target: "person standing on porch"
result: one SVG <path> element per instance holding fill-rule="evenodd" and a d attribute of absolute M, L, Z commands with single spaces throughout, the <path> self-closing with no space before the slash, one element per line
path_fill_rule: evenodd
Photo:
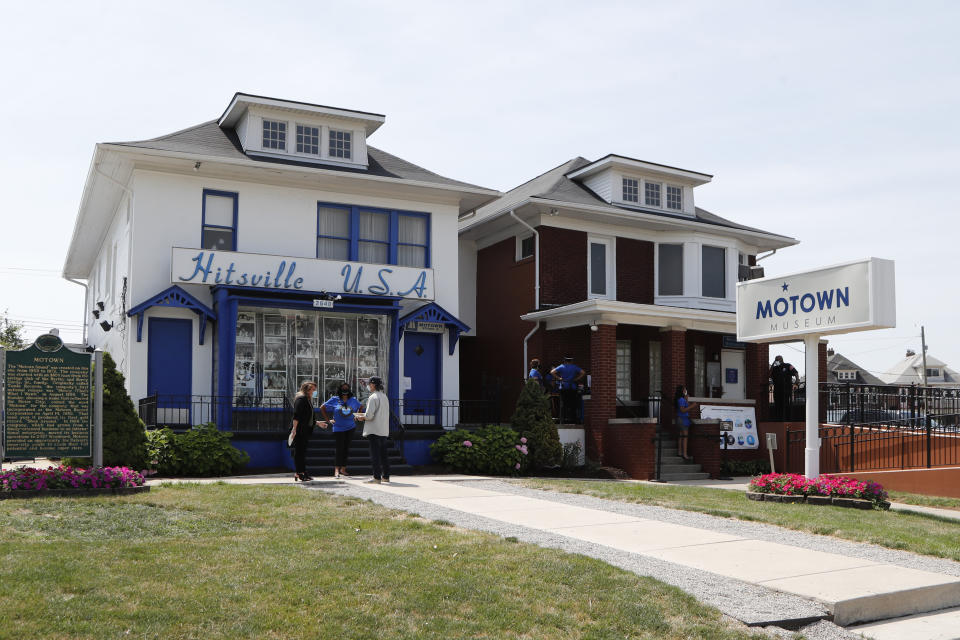
<path fill-rule="evenodd" d="M 320 408 L 321 413 L 328 424 L 332 424 L 335 441 L 335 466 L 334 477 L 338 478 L 342 476 L 349 477 L 346 467 L 348 458 L 349 445 L 356 427 L 355 414 L 363 408 L 354 395 L 349 384 L 343 381 L 338 390 L 337 394 L 328 399 Z"/>
<path fill-rule="evenodd" d="M 586 375 L 585 371 L 573 363 L 573 357 L 567 356 L 562 364 L 552 369 L 550 373 L 559 380 L 561 404 L 561 424 L 578 424 L 579 407 L 578 384 Z"/>
<path fill-rule="evenodd" d="M 791 420 L 790 409 L 791 399 L 795 387 L 799 380 L 799 373 L 793 365 L 785 362 L 781 355 L 777 355 L 771 368 L 769 376 L 774 388 L 774 405 L 775 413 L 774 417 L 783 420 Z"/>
<path fill-rule="evenodd" d="M 381 378 L 374 376 L 369 379 L 368 388 L 371 394 L 368 398 L 365 413 L 356 415 L 356 419 L 364 421 L 363 436 L 369 439 L 371 462 L 373 469 L 373 478 L 366 482 L 378 484 L 390 482 L 390 469 L 388 453 L 389 422 L 390 412 L 389 401 L 384 391 L 383 383 Z"/>
<path fill-rule="evenodd" d="M 301 385 L 294 402 L 292 426 L 295 470 L 295 481 L 308 481 L 313 479 L 306 472 L 306 455 L 309 439 L 313 432 L 315 421 L 312 399 L 317 396 L 317 384 L 311 381 L 305 381 Z M 326 424 L 322 424 L 322 428 L 326 429 Z"/>
<path fill-rule="evenodd" d="M 676 419 L 676 423 L 678 430 L 678 453 L 683 459 L 688 461 L 693 459 L 688 453 L 688 449 L 689 431 L 691 427 L 690 410 L 696 407 L 696 403 L 690 403 L 688 397 L 688 391 L 684 385 L 678 385 L 676 389 L 674 402 L 677 413 Z"/>

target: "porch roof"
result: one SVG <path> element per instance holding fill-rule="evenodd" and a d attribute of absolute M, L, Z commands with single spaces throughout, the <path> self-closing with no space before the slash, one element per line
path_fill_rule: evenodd
<path fill-rule="evenodd" d="M 547 330 L 594 324 L 623 324 L 662 327 L 676 327 L 686 329 L 725 333 L 736 333 L 736 317 L 734 313 L 717 311 L 625 302 L 621 301 L 601 299 L 592 299 L 551 309 L 535 311 L 521 316 L 522 320 L 534 322 L 545 322 Z"/>

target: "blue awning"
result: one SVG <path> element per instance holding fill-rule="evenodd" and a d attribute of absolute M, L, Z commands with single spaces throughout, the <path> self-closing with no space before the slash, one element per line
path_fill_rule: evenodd
<path fill-rule="evenodd" d="M 402 337 L 405 328 L 412 323 L 420 322 L 444 324 L 449 332 L 449 354 L 453 355 L 458 340 L 461 333 L 469 331 L 470 327 L 465 324 L 433 301 L 399 319 L 399 331 Z"/>
<path fill-rule="evenodd" d="M 199 333 L 199 344 L 203 346 L 207 321 L 216 322 L 216 315 L 212 310 L 177 285 L 173 285 L 129 310 L 127 314 L 130 317 L 137 316 L 137 342 L 142 342 L 142 330 L 144 315 L 147 310 L 154 307 L 179 308 L 185 308 L 195 312 L 201 318 Z"/>

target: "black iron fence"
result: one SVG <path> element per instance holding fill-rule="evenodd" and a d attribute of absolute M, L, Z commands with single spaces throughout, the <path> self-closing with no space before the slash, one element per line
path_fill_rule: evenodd
<path fill-rule="evenodd" d="M 455 427 L 459 425 L 482 425 L 499 423 L 498 403 L 486 400 L 443 400 L 439 399 L 419 400 L 410 400 L 398 399 L 393 402 L 393 410 L 402 424 L 407 428 L 424 428 Z"/>

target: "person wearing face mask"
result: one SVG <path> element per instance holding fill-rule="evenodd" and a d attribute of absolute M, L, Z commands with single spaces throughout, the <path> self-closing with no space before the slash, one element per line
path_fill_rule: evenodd
<path fill-rule="evenodd" d="M 799 380 L 799 373 L 793 365 L 785 362 L 781 355 L 777 355 L 771 368 L 769 377 L 774 389 L 774 418 L 785 420 L 790 420 L 790 405 L 793 392 Z"/>
<path fill-rule="evenodd" d="M 356 417 L 364 422 L 363 436 L 369 439 L 371 462 L 373 469 L 373 478 L 366 482 L 377 484 L 390 483 L 390 469 L 388 448 L 390 408 L 388 399 L 385 393 L 382 379 L 378 377 L 371 377 L 368 381 L 368 388 L 371 394 L 367 400 L 366 413 Z"/>
<path fill-rule="evenodd" d="M 320 408 L 324 420 L 331 424 L 335 438 L 335 464 L 334 477 L 338 478 L 342 476 L 349 477 L 346 467 L 350 442 L 355 431 L 355 413 L 363 408 L 354 395 L 349 384 L 344 381 L 338 389 L 337 394 L 329 398 Z"/>
<path fill-rule="evenodd" d="M 293 440 L 295 471 L 295 481 L 308 481 L 313 479 L 306 472 L 306 456 L 309 440 L 316 423 L 312 399 L 317 398 L 317 384 L 311 381 L 304 381 L 301 385 L 294 402 L 291 436 Z M 325 422 L 320 428 L 326 428 Z"/>

